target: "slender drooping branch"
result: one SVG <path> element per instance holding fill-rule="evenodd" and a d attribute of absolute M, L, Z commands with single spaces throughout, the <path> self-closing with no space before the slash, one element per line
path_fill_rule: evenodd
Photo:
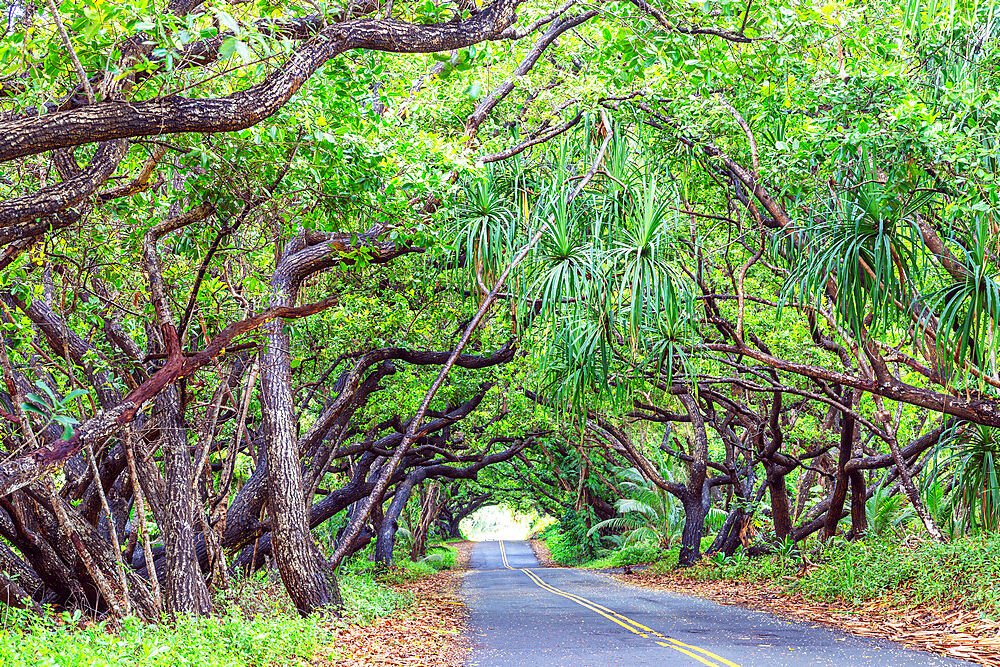
<path fill-rule="evenodd" d="M 47 4 L 63 43 L 69 54 L 72 62 L 82 85 L 87 95 L 88 101 L 92 105 L 96 100 L 96 98 L 88 77 L 73 47 L 65 27 L 62 21 L 58 7 L 53 0 L 47 0 Z"/>

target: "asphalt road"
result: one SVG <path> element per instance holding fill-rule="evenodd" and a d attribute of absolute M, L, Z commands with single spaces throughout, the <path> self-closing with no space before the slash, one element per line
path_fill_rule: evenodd
<path fill-rule="evenodd" d="M 569 665 L 575 667 L 611 665 L 677 665 L 727 667 L 830 665 L 857 667 L 878 666 L 938 666 L 970 664 L 910 649 L 895 643 L 853 636 L 833 629 L 788 621 L 770 614 L 625 584 L 596 572 L 556 568 L 540 568 L 527 542 L 479 542 L 472 554 L 472 571 L 465 577 L 462 592 L 470 608 L 473 650 L 468 665 Z"/>

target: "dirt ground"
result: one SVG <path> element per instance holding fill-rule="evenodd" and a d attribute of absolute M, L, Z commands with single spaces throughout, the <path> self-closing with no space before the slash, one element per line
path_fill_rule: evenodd
<path fill-rule="evenodd" d="M 391 665 L 456 667 L 463 664 L 469 648 L 465 634 L 467 610 L 459 595 L 462 577 L 468 566 L 473 542 L 452 543 L 459 551 L 455 569 L 436 573 L 416 581 L 395 585 L 394 589 L 410 591 L 415 597 L 414 605 L 395 614 L 380 618 L 368 625 L 355 624 L 336 629 L 337 641 L 321 650 L 312 663 L 312 667 L 383 666 Z"/>

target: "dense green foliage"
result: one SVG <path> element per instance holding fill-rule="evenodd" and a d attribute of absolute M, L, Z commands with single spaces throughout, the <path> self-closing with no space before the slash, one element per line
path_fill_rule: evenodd
<path fill-rule="evenodd" d="M 568 506 L 563 512 L 559 523 L 550 525 L 539 533 L 539 538 L 545 541 L 555 561 L 561 564 L 574 565 L 594 558 L 600 549 L 600 538 L 590 532 L 589 526 L 593 521 L 592 511 L 588 506 L 578 510 Z"/>
<path fill-rule="evenodd" d="M 107 638 L 107 659 L 194 660 L 213 642 L 230 647 L 203 660 L 264 662 L 305 653 L 321 639 L 321 625 L 255 610 L 243 620 L 226 606 L 227 592 L 274 561 L 292 605 L 304 616 L 340 606 L 367 620 L 406 603 L 380 585 L 454 566 L 454 552 L 427 545 L 457 535 L 462 518 L 491 503 L 556 518 L 544 537 L 559 563 L 612 567 L 655 561 L 728 576 L 786 577 L 805 545 L 824 544 L 822 563 L 799 584 L 812 595 L 862 600 L 906 584 L 923 600 L 943 599 L 930 571 L 987 608 L 993 538 L 1000 526 L 1000 8 L 979 0 L 688 2 L 376 2 L 341 8 L 320 3 L 68 0 L 57 6 L 9 0 L 0 50 L 0 500 L 0 584 L 13 604 L 49 605 L 91 623 L 70 633 L 84 649 Z M 10 610 L 11 626 L 38 655 L 74 654 L 52 619 Z M 188 638 L 133 620 L 177 613 Z M 878 552 L 905 536 L 934 539 L 900 555 Z"/>
<path fill-rule="evenodd" d="M 843 602 L 859 606 L 879 598 L 894 598 L 901 604 L 927 604 L 976 608 L 994 617 L 1000 614 L 1000 596 L 997 592 L 1000 576 L 1000 540 L 995 536 L 965 536 L 945 544 L 922 540 L 916 542 L 892 537 L 875 538 L 854 542 L 837 541 L 825 547 L 821 553 L 808 556 L 815 561 L 804 563 L 801 554 L 776 554 L 765 558 L 751 559 L 744 556 L 707 562 L 686 571 L 683 576 L 701 580 L 727 579 L 764 582 L 773 584 L 787 591 L 801 593 L 814 600 Z M 652 567 L 650 572 L 670 570 L 669 563 Z"/>
<path fill-rule="evenodd" d="M 226 667 L 236 664 L 263 667 L 309 658 L 314 650 L 333 639 L 317 618 L 306 619 L 286 614 L 275 616 L 260 615 L 249 619 L 238 615 L 224 615 L 218 618 L 180 618 L 174 624 L 150 625 L 136 619 L 125 619 L 120 627 L 112 631 L 102 623 L 95 623 L 83 628 L 73 628 L 74 618 L 45 618 L 10 608 L 5 613 L 5 629 L 0 646 L 0 661 L 12 667 L 58 666 L 62 667 L 165 666 L 184 664 L 200 667 Z"/>

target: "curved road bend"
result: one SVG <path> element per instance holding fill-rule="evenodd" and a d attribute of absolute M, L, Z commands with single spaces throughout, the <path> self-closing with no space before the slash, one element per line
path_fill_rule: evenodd
<path fill-rule="evenodd" d="M 576 667 L 612 665 L 661 665 L 729 667 L 828 665 L 914 667 L 970 664 L 904 648 L 896 643 L 853 636 L 832 629 L 783 620 L 777 616 L 695 598 L 623 584 L 597 573 L 570 569 L 540 568 L 527 542 L 492 542 L 479 542 L 472 552 L 472 570 L 465 578 L 462 590 L 470 609 L 473 651 L 467 664 L 484 666 L 569 665 Z"/>

